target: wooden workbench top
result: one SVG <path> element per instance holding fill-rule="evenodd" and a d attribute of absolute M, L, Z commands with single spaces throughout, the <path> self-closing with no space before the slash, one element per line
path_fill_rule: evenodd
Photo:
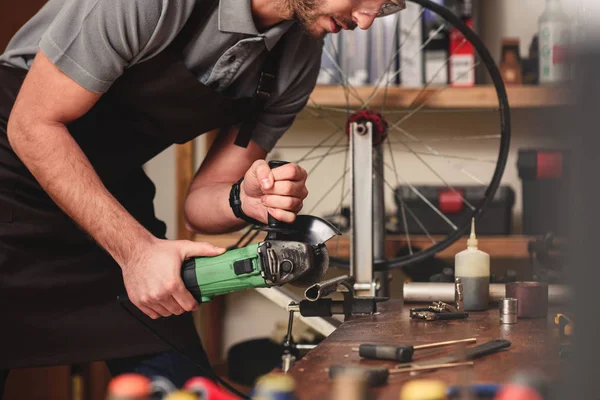
<path fill-rule="evenodd" d="M 449 385 L 460 384 L 462 379 L 468 379 L 469 383 L 498 382 L 508 381 L 519 368 L 535 369 L 544 372 L 553 378 L 557 377 L 560 364 L 558 327 L 553 323 L 554 311 L 550 310 L 546 319 L 520 319 L 515 325 L 500 325 L 497 310 L 494 306 L 489 311 L 470 313 L 468 320 L 418 322 L 409 318 L 409 309 L 416 306 L 392 300 L 379 305 L 380 315 L 361 317 L 350 319 L 294 365 L 289 373 L 296 380 L 298 400 L 330 400 L 333 384 L 328 378 L 327 368 L 334 364 L 393 367 L 397 363 L 362 359 L 351 349 L 361 343 L 420 344 L 475 337 L 478 345 L 493 339 L 508 339 L 513 343 L 508 350 L 477 359 L 473 367 L 448 369 L 422 374 L 418 378 L 429 378 L 442 379 Z M 373 390 L 377 400 L 398 400 L 401 387 L 404 382 L 416 378 L 407 373 L 391 374 L 387 385 Z M 414 362 L 449 353 L 453 349 L 443 350 L 415 350 Z"/>

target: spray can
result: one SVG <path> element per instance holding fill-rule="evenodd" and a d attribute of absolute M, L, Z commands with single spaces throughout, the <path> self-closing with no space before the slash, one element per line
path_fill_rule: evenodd
<path fill-rule="evenodd" d="M 568 71 L 567 57 L 569 40 L 569 20 L 567 15 L 563 9 L 560 0 L 546 0 L 546 7 L 539 19 L 539 51 L 540 55 L 539 72 L 539 76 L 540 84 L 546 84 L 559 83 L 567 79 Z"/>
<path fill-rule="evenodd" d="M 475 223 L 473 218 L 470 237 L 467 241 L 467 249 L 456 254 L 455 259 L 455 277 L 460 279 L 463 290 L 464 311 L 480 311 L 488 309 L 489 297 L 490 263 L 490 258 L 488 254 L 478 249 L 478 241 L 475 234 Z"/>

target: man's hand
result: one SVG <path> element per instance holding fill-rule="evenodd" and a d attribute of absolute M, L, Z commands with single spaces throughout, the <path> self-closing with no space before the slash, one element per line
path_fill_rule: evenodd
<path fill-rule="evenodd" d="M 223 253 L 225 249 L 216 247 L 208 243 L 187 241 L 172 241 L 156 239 L 149 246 L 145 247 L 143 251 L 122 268 L 124 282 L 130 301 L 149 317 L 155 319 L 161 316 L 166 317 L 173 315 L 179 315 L 187 311 L 191 311 L 197 308 L 198 304 L 191 294 L 185 287 L 181 277 L 181 267 L 184 260 L 191 257 L 200 256 L 215 256 Z"/>
<path fill-rule="evenodd" d="M 265 160 L 256 160 L 245 175 L 240 188 L 240 197 L 244 214 L 266 223 L 269 214 L 281 222 L 292 223 L 303 206 L 303 200 L 307 197 L 308 193 L 306 186 L 307 172 L 297 164 L 287 164 L 271 169 Z"/>

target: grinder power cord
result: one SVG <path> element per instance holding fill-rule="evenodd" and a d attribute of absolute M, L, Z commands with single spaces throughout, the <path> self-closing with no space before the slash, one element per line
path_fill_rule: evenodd
<path fill-rule="evenodd" d="M 305 288 L 321 281 L 326 274 L 329 264 L 329 256 L 325 242 L 340 233 L 335 227 L 326 221 L 317 217 L 308 215 L 298 215 L 292 224 L 282 223 L 270 216 L 268 225 L 256 227 L 267 232 L 265 239 L 258 243 L 253 243 L 241 248 L 230 250 L 218 256 L 208 257 L 195 257 L 185 260 L 181 269 L 182 278 L 186 287 L 199 303 L 211 302 L 213 297 L 233 292 L 256 288 L 263 288 L 290 284 Z M 142 319 L 125 306 L 126 295 L 118 298 L 122 307 L 142 324 L 154 335 L 202 370 L 205 374 L 221 384 L 233 393 L 243 398 L 248 398 L 210 371 L 205 370 L 197 361 L 192 359 L 153 329 Z M 269 162 L 272 168 L 283 165 L 283 162 Z"/>

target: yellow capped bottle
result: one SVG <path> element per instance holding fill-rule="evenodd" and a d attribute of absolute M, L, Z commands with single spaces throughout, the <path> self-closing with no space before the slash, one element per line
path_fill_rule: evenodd
<path fill-rule="evenodd" d="M 478 311 L 487 310 L 489 302 L 490 259 L 489 254 L 478 249 L 478 241 L 475 234 L 475 223 L 473 218 L 470 237 L 467 241 L 467 249 L 456 254 L 455 259 L 455 278 L 461 278 L 463 289 L 464 307 L 465 311 Z"/>

